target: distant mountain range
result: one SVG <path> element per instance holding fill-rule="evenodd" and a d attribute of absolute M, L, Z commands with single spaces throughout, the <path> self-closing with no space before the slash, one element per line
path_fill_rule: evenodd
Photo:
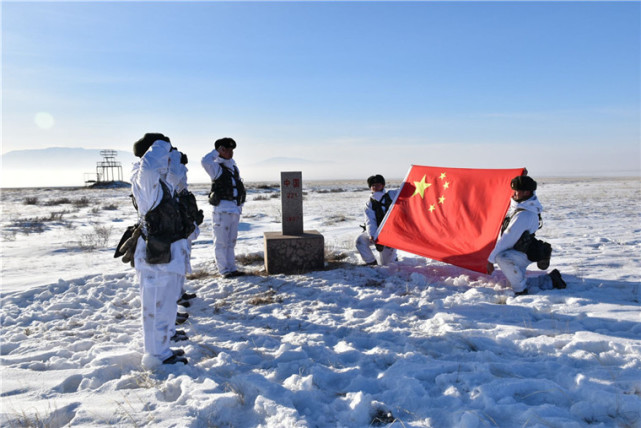
<path fill-rule="evenodd" d="M 68 148 L 56 147 L 43 149 L 21 150 L 11 151 L 6 153 L 1 156 L 3 169 L 28 169 L 45 168 L 49 169 L 54 168 L 83 169 L 89 172 L 95 169 L 96 163 L 103 160 L 100 149 Z M 136 159 L 132 153 L 124 151 L 117 151 L 116 161 L 121 163 L 125 169 L 129 169 L 130 164 Z"/>
<path fill-rule="evenodd" d="M 98 162 L 104 158 L 100 155 L 101 149 L 68 148 L 60 147 L 51 147 L 53 148 L 10 151 L 1 156 L 2 160 L 3 168 L 15 169 L 56 168 L 86 169 L 88 171 L 92 171 Z M 266 167 L 288 165 L 303 165 L 322 164 L 328 162 L 322 161 L 315 161 L 301 158 L 285 157 L 273 157 L 251 165 L 253 166 Z M 130 151 L 117 151 L 117 156 L 115 160 L 121 163 L 127 169 L 136 159 Z"/>
<path fill-rule="evenodd" d="M 87 180 L 95 180 L 96 168 L 97 163 L 103 160 L 99 149 L 71 148 L 61 147 L 53 147 L 42 149 L 17 150 L 8 152 L 1 156 L 2 168 L 0 187 L 6 188 L 13 187 L 73 186 L 83 186 Z M 320 179 L 327 176 L 327 169 L 333 162 L 290 157 L 274 157 L 255 163 L 241 163 L 241 172 L 244 179 L 250 181 L 278 180 L 280 171 L 304 169 L 306 178 Z M 189 177 L 190 183 L 209 183 L 209 178 L 204 170 L 200 166 L 200 159 L 191 159 L 189 166 Z M 121 163 L 124 182 L 128 180 L 132 163 L 138 159 L 129 151 L 117 151 L 115 161 Z"/>
<path fill-rule="evenodd" d="M 313 165 L 311 164 L 317 165 L 327 163 L 329 162 L 324 161 L 315 161 L 307 159 L 300 158 L 284 157 L 273 157 L 251 165 L 252 166 L 269 166 L 292 165 Z"/>
<path fill-rule="evenodd" d="M 104 159 L 100 154 L 101 149 L 69 148 L 54 147 L 45 149 L 17 150 L 5 153 L 1 157 L 2 162 L 0 188 L 36 187 L 83 186 L 89 180 L 96 180 L 96 165 Z M 135 159 L 132 153 L 127 151 L 116 151 L 117 155 L 114 160 L 122 165 L 122 181 L 127 180 L 131 169 L 131 165 Z M 117 168 L 109 171 L 113 178 L 119 180 Z"/>

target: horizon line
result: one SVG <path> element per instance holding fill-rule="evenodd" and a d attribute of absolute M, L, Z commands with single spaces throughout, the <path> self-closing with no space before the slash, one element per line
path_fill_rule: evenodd
<path fill-rule="evenodd" d="M 632 179 L 641 179 L 641 171 L 637 171 L 632 175 L 594 175 L 590 176 L 586 175 L 541 175 L 537 176 L 538 179 L 573 180 L 615 179 L 619 180 Z M 36 186 L 8 187 L 0 186 L 0 191 L 5 190 L 36 189 L 92 189 L 91 185 L 68 185 L 66 186 Z M 325 179 L 311 179 L 303 180 L 304 183 L 320 183 L 353 182 L 366 181 L 362 178 L 343 178 L 339 179 L 331 178 Z M 248 180 L 244 183 L 251 184 L 272 184 L 281 185 L 277 180 Z M 210 182 L 192 182 L 188 186 L 210 185 Z M 393 181 L 403 182 L 404 178 L 389 178 L 385 180 L 389 182 Z M 118 183 L 131 184 L 128 182 L 112 181 L 103 183 Z M 103 190 L 103 188 L 97 188 L 94 190 Z"/>

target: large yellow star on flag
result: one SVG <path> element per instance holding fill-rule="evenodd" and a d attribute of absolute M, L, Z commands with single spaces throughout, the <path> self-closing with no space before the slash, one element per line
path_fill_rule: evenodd
<path fill-rule="evenodd" d="M 412 197 L 418 194 L 419 194 L 422 199 L 424 198 L 424 194 L 425 190 L 426 189 L 431 186 L 431 183 L 426 183 L 425 180 L 426 176 L 424 175 L 421 180 L 422 181 L 414 181 L 414 184 L 416 188 L 414 193 Z"/>

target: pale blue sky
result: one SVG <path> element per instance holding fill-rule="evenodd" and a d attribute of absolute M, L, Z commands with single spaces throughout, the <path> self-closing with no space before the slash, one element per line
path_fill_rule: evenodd
<path fill-rule="evenodd" d="M 2 63 L 3 109 L 2 152 L 60 146 L 130 150 L 132 143 L 146 132 L 163 132 L 190 157 L 190 180 L 207 181 L 198 161 L 223 136 L 235 137 L 239 145 L 235 156 L 246 179 L 278 179 L 278 169 L 255 164 L 272 157 L 300 158 L 320 163 L 299 162 L 304 178 L 361 178 L 377 172 L 402 179 L 411 164 L 460 167 L 497 168 L 528 167 L 532 175 L 604 175 L 619 171 L 638 175 L 641 168 L 641 10 L 639 2 L 95 2 L 4 2 L 2 6 Z"/>

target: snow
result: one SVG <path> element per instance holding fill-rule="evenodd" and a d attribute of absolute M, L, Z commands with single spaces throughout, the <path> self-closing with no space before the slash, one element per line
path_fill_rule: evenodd
<path fill-rule="evenodd" d="M 539 179 L 539 197 L 545 208 L 544 227 L 537 235 L 553 244 L 552 268 L 559 268 L 569 286 L 564 290 L 532 290 L 530 295 L 514 297 L 499 269 L 491 277 L 402 252 L 397 263 L 387 267 L 364 267 L 353 246 L 368 193 L 362 182 L 306 182 L 304 229 L 317 230 L 325 236 L 327 269 L 298 275 L 264 275 L 262 263 L 264 231 L 280 231 L 280 201 L 277 187 L 251 186 L 236 252 L 243 269 L 254 274 L 225 280 L 214 273 L 210 213 L 194 246 L 187 289 L 197 293 L 184 328 L 191 340 L 175 345 L 184 349 L 190 365 L 162 366 L 153 371 L 143 370 L 139 295 L 132 268 L 111 256 L 121 234 L 136 218 L 126 189 L 2 189 L 2 303 L 0 424 L 4 426 L 319 427 L 401 426 L 406 427 L 524 427 L 641 426 L 641 182 L 640 178 Z M 202 208 L 208 212 L 206 185 L 192 186 Z"/>

